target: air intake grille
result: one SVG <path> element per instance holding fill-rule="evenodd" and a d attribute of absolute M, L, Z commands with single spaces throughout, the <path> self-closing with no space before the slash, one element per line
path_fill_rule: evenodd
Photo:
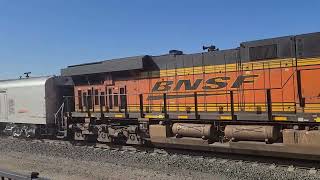
<path fill-rule="evenodd" d="M 276 44 L 272 44 L 272 45 L 259 46 L 255 47 L 250 47 L 249 51 L 250 59 L 250 60 L 255 61 L 253 60 L 258 60 L 271 59 L 276 58 L 278 57 L 277 52 L 277 46 Z"/>

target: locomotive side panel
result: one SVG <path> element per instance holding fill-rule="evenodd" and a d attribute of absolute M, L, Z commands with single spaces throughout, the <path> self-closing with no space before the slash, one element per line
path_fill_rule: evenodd
<path fill-rule="evenodd" d="M 129 112 L 136 112 L 140 111 L 139 106 L 140 100 L 138 95 L 143 94 L 144 111 L 149 112 L 163 112 L 163 94 L 167 93 L 167 106 L 169 112 L 177 112 L 186 113 L 195 111 L 194 102 L 194 93 L 197 92 L 198 96 L 198 112 L 217 112 L 221 111 L 230 112 L 230 91 L 234 91 L 234 99 L 235 111 L 251 112 L 266 112 L 266 89 L 271 89 L 273 111 L 278 112 L 295 112 L 295 79 L 294 60 L 279 60 L 271 62 L 265 61 L 244 64 L 251 69 L 242 70 L 230 69 L 219 67 L 219 69 L 211 65 L 213 73 L 196 73 L 194 69 L 186 75 L 179 75 L 169 76 L 163 73 L 161 77 L 140 78 L 137 76 L 124 80 L 114 80 L 112 85 L 80 85 L 75 88 L 75 92 L 76 96 L 82 95 L 75 99 L 77 110 L 80 111 L 79 106 L 79 99 L 83 107 L 87 100 L 84 96 L 89 96 L 90 106 L 90 111 L 100 111 L 100 102 L 103 102 L 103 111 L 111 110 L 115 112 L 119 111 L 119 108 L 110 107 L 111 104 L 121 105 L 121 89 L 125 89 L 126 101 Z M 206 65 L 203 69 L 209 69 Z"/>
<path fill-rule="evenodd" d="M 297 69 L 297 92 L 298 96 L 297 101 L 301 107 L 298 111 L 304 115 L 302 116 L 308 116 L 305 118 L 301 118 L 301 120 L 306 121 L 313 120 L 320 123 L 319 117 L 320 109 L 320 101 L 319 96 L 320 90 L 318 85 L 320 73 L 319 69 L 320 67 L 320 58 L 319 60 L 320 52 L 320 33 L 311 33 L 309 34 L 305 34 L 296 36 L 296 49 L 298 61 L 297 64 L 298 68 Z"/>
<path fill-rule="evenodd" d="M 305 113 L 319 113 L 320 111 L 320 89 L 317 83 L 320 82 L 320 71 L 319 66 L 310 66 L 299 70 L 299 73 L 301 84 L 300 100 L 303 107 L 302 111 Z M 319 121 L 318 118 L 317 121 Z M 319 62 L 320 64 L 320 59 Z"/>
<path fill-rule="evenodd" d="M 265 109 L 266 104 L 265 89 L 272 89 L 272 100 L 275 104 L 274 111 L 294 111 L 294 109 L 285 108 L 285 103 L 290 103 L 293 107 L 292 103 L 295 103 L 294 84 L 294 71 L 292 65 L 291 67 L 275 68 L 270 69 L 268 68 L 259 70 L 233 71 L 221 73 L 220 72 L 214 73 L 185 75 L 154 78 L 150 80 L 153 87 L 150 95 L 148 96 L 153 105 L 161 105 L 161 100 L 164 93 L 168 94 L 169 110 L 178 111 L 179 108 L 170 108 L 172 103 L 180 107 L 181 112 L 189 108 L 194 109 L 194 101 L 193 93 L 197 92 L 199 96 L 198 99 L 199 111 L 218 111 L 219 107 L 222 107 L 228 109 L 227 104 L 230 103 L 229 91 L 234 91 L 235 95 L 234 103 L 236 104 L 236 110 L 251 111 L 255 111 L 257 107 L 255 105 L 261 106 Z M 279 67 L 280 65 L 280 61 L 278 61 Z"/>

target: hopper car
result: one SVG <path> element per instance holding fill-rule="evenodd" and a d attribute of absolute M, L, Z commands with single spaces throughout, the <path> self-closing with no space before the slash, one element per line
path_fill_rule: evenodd
<path fill-rule="evenodd" d="M 72 95 L 73 93 L 73 85 L 71 77 L 43 76 L 45 77 L 28 77 L 24 78 L 0 81 L 0 126 L 5 134 L 14 136 L 15 137 L 30 137 L 30 138 L 43 135 L 44 136 L 52 136 L 57 133 L 56 118 L 55 119 L 56 113 L 64 102 L 63 96 L 67 94 Z"/>

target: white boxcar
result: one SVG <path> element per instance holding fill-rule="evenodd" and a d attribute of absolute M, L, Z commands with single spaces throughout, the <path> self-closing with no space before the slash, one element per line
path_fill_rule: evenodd
<path fill-rule="evenodd" d="M 38 77 L 26 78 L 14 80 L 6 80 L 0 81 L 0 123 L 5 124 L 20 124 L 47 125 L 54 125 L 55 121 L 54 114 L 56 113 L 63 102 L 63 96 L 67 94 L 65 94 L 67 87 L 72 87 L 72 79 L 67 77 L 47 76 L 49 77 Z"/>

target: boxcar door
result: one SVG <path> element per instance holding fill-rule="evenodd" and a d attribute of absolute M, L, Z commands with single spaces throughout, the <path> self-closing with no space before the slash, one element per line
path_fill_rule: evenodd
<path fill-rule="evenodd" d="M 7 93 L 5 91 L 1 91 L 0 89 L 0 119 L 3 120 L 8 120 L 8 112 L 7 97 Z"/>

